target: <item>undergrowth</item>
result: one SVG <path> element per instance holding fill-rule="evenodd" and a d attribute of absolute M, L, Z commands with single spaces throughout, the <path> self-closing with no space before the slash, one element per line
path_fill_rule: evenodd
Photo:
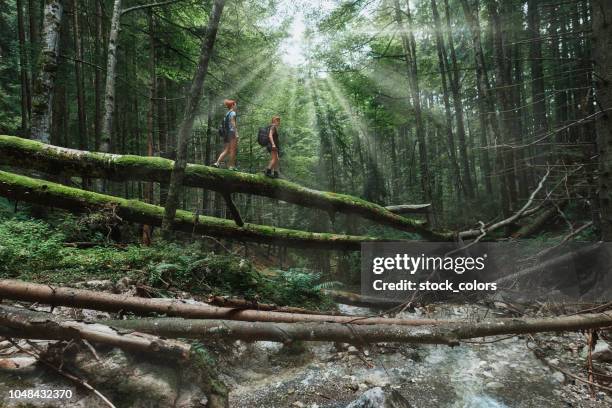
<path fill-rule="evenodd" d="M 300 269 L 261 274 L 248 259 L 229 253 L 214 253 L 200 242 L 188 244 L 169 242 L 158 242 L 149 247 L 136 244 L 128 244 L 119 248 L 107 239 L 103 230 L 89 227 L 92 220 L 97 221 L 96 216 L 91 214 L 83 217 L 77 217 L 63 213 L 58 219 L 41 220 L 30 218 L 25 213 L 12 213 L 4 201 L 0 207 L 0 278 L 14 278 L 42 283 L 67 285 L 90 280 L 110 280 L 114 282 L 126 277 L 143 284 L 154 287 L 160 296 L 177 290 L 203 295 L 209 294 L 239 296 L 261 302 L 321 309 L 332 307 L 332 302 L 318 289 L 331 283 L 321 283 L 321 276 Z M 96 246 L 84 249 L 66 246 L 67 242 L 76 241 L 96 242 Z"/>

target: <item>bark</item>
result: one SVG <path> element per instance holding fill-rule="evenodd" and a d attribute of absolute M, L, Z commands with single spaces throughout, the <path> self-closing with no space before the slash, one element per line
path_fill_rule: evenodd
<path fill-rule="evenodd" d="M 94 96 L 95 100 L 94 125 L 94 151 L 100 147 L 102 112 L 101 102 L 102 96 L 101 86 L 102 78 L 101 69 L 94 69 Z M 104 59 L 100 52 L 103 47 L 102 22 L 102 8 L 101 4 L 102 0 L 93 0 L 95 3 L 95 42 L 94 44 L 95 60 L 98 66 L 102 66 Z"/>
<path fill-rule="evenodd" d="M 392 300 L 390 299 L 383 299 L 372 297 L 364 296 L 354 293 L 345 291 L 333 290 L 325 290 L 324 293 L 332 298 L 337 303 L 361 307 L 384 309 L 391 309 L 405 304 L 406 302 Z"/>
<path fill-rule="evenodd" d="M 272 311 L 265 311 L 219 307 L 203 304 L 183 303 L 179 300 L 145 298 L 105 293 L 96 291 L 29 283 L 13 280 L 0 280 L 0 298 L 49 304 L 53 306 L 63 306 L 85 308 L 109 312 L 131 312 L 141 315 L 145 315 L 154 313 L 193 319 L 220 319 L 248 321 L 291 323 L 318 322 L 332 322 L 340 324 L 348 323 L 358 326 L 362 325 L 391 324 L 401 326 L 416 326 L 437 324 L 438 320 L 426 319 L 406 319 L 359 316 L 339 316 L 315 314 L 300 314 Z"/>
<path fill-rule="evenodd" d="M 262 311 L 272 311 L 286 313 L 317 315 L 331 315 L 340 316 L 345 314 L 334 311 L 312 310 L 288 306 L 280 306 L 273 304 L 260 303 L 256 301 L 249 300 L 238 298 L 232 298 L 215 295 L 216 296 L 211 296 L 205 299 L 205 303 L 216 306 L 236 309 L 240 310 L 245 309 L 250 309 Z"/>
<path fill-rule="evenodd" d="M 30 79 L 35 78 L 36 72 L 36 66 L 35 62 L 37 57 L 40 42 L 39 33 L 39 16 L 41 8 L 41 4 L 40 0 L 28 0 L 27 4 L 28 12 L 29 39 L 30 53 L 29 57 L 30 65 L 30 71 L 29 75 Z"/>
<path fill-rule="evenodd" d="M 120 29 L 120 23 L 122 0 L 114 0 L 113 12 L 111 20 L 111 26 L 108 41 L 107 60 L 106 79 L 104 101 L 104 116 L 102 122 L 99 151 L 106 152 L 110 152 L 112 138 L 115 103 L 115 92 L 116 70 L 118 45 Z"/>
<path fill-rule="evenodd" d="M 540 32 L 540 11 L 536 0 L 528 0 L 528 29 L 530 40 L 530 47 L 529 51 L 531 79 L 531 92 L 533 107 L 533 126 L 534 132 L 537 138 L 544 136 L 548 131 L 548 126 L 546 110 L 544 73 L 542 57 L 542 42 Z M 536 145 L 536 152 L 535 163 L 540 165 L 546 163 L 547 148 Z"/>
<path fill-rule="evenodd" d="M 431 211 L 431 204 L 406 204 L 402 205 L 387 206 L 384 208 L 395 214 L 400 214 L 398 215 L 407 214 L 425 214 Z"/>
<path fill-rule="evenodd" d="M 517 200 L 514 152 L 508 145 L 513 145 L 517 137 L 514 131 L 515 121 L 511 87 L 512 83 L 509 49 L 506 38 L 508 34 L 505 30 L 509 16 L 505 14 L 501 15 L 499 9 L 497 0 L 487 0 L 486 4 L 489 15 L 494 47 L 496 74 L 496 95 L 500 105 L 502 122 L 501 131 L 503 146 L 499 149 L 498 172 L 501 177 L 500 187 L 502 191 L 502 205 L 504 216 L 509 216 Z"/>
<path fill-rule="evenodd" d="M 183 360 L 189 359 L 191 352 L 191 346 L 175 340 L 162 339 L 153 335 L 134 332 L 126 333 L 99 323 L 89 323 L 72 320 L 65 320 L 48 313 L 35 312 L 25 309 L 0 305 L 0 334 L 5 337 L 26 338 L 43 340 L 74 340 L 79 341 L 86 340 L 92 343 L 116 347 L 129 351 L 151 354 L 164 358 L 168 357 Z"/>
<path fill-rule="evenodd" d="M 128 222 L 161 226 L 164 208 L 134 200 L 130 200 L 68 187 L 62 185 L 5 172 L 0 172 L 0 195 L 11 199 L 58 208 L 77 213 L 95 210 L 112 211 L 123 220 Z M 300 248 L 314 248 L 332 250 L 348 250 L 359 251 L 362 242 L 387 242 L 376 238 L 324 233 L 316 233 L 245 223 L 243 227 L 236 226 L 234 221 L 198 215 L 184 211 L 177 211 L 174 226 L 175 230 L 184 232 L 244 241 L 267 243 Z"/>
<path fill-rule="evenodd" d="M 493 184 L 491 180 L 492 175 L 489 155 L 487 147 L 488 143 L 487 133 L 492 137 L 496 138 L 499 133 L 497 120 L 490 94 L 490 88 L 487 70 L 485 62 L 480 33 L 480 25 L 478 15 L 478 11 L 472 11 L 467 0 L 460 0 L 464 13 L 467 22 L 471 33 L 474 52 L 476 71 L 476 80 L 478 95 L 478 100 L 479 120 L 481 129 L 480 136 L 480 159 L 484 182 L 486 190 L 490 196 L 493 192 Z"/>
<path fill-rule="evenodd" d="M 466 134 L 464 120 L 464 115 L 463 102 L 461 98 L 461 89 L 459 77 L 459 71 L 452 32 L 450 16 L 451 11 L 449 5 L 448 0 L 444 0 L 446 19 L 446 26 L 451 63 L 452 68 L 451 73 L 451 89 L 453 96 L 453 104 L 454 104 L 460 155 L 463 172 L 463 181 L 467 197 L 472 199 L 475 195 L 475 190 L 470 169 L 467 149 Z"/>
<path fill-rule="evenodd" d="M 84 83 L 82 68 L 83 54 L 83 50 L 81 38 L 80 19 L 80 11 L 78 5 L 80 0 L 72 0 L 73 8 L 73 37 L 75 49 L 75 56 L 76 61 L 74 62 L 75 72 L 75 78 L 77 94 L 77 104 L 79 139 L 79 148 L 82 150 L 86 150 L 88 146 L 87 128 L 85 106 Z"/>
<path fill-rule="evenodd" d="M 604 0 L 593 0 L 593 32 L 592 36 L 593 56 L 595 63 L 595 73 L 596 97 L 599 109 L 603 112 L 596 122 L 597 142 L 599 167 L 598 176 L 601 234 L 602 239 L 607 242 L 612 241 L 612 117 L 612 16 L 609 7 L 609 3 Z"/>
<path fill-rule="evenodd" d="M 284 201 L 302 206 L 323 210 L 330 213 L 337 212 L 359 215 L 371 221 L 404 231 L 416 233 L 430 240 L 447 240 L 453 238 L 449 234 L 432 232 L 423 226 L 420 222 L 395 214 L 384 207 L 353 196 L 315 190 L 303 187 L 285 180 L 276 180 L 253 174 L 240 173 L 199 165 L 189 164 L 186 169 L 184 185 L 204 188 L 227 194 L 235 193 L 254 194 Z M 86 175 L 93 178 L 105 178 L 118 181 L 132 180 L 151 181 L 168 183 L 174 162 L 160 157 L 150 158 L 126 155 L 127 156 L 87 152 L 46 145 L 20 138 L 0 135 L 0 163 L 30 169 L 34 169 L 51 174 L 62 174 L 75 176 Z"/>
<path fill-rule="evenodd" d="M 190 91 L 188 95 L 183 118 L 178 131 L 177 146 L 177 157 L 172 170 L 168 194 L 165 205 L 164 215 L 162 225 L 162 233 L 167 237 L 172 229 L 175 220 L 175 216 L 179 202 L 179 194 L 183 187 L 188 158 L 187 153 L 188 146 L 192 131 L 193 125 L 203 91 L 204 82 L 208 71 L 208 67 L 215 41 L 219 24 L 225 3 L 225 0 L 215 0 L 213 6 L 208 23 L 205 37 L 201 47 L 199 62 L 191 86 Z"/>
<path fill-rule="evenodd" d="M 30 85 L 30 79 L 28 75 L 28 56 L 26 44 L 25 27 L 23 8 L 23 4 L 22 0 L 16 0 L 18 28 L 19 50 L 20 81 L 21 97 L 21 137 L 27 137 L 31 110 Z"/>
<path fill-rule="evenodd" d="M 154 156 L 154 144 L 153 140 L 154 126 L 154 119 L 156 100 L 156 63 L 155 36 L 154 32 L 155 28 L 153 15 L 151 10 L 149 10 L 148 20 L 149 26 L 149 46 L 150 50 L 149 57 L 149 108 L 147 114 L 147 156 L 151 157 Z M 144 245 L 150 245 L 152 238 L 152 226 L 145 224 L 143 227 L 142 241 Z M 147 182 L 144 187 L 144 201 L 148 203 L 153 203 L 153 182 Z"/>
<path fill-rule="evenodd" d="M 412 101 L 414 113 L 416 136 L 418 142 L 421 184 L 423 195 L 425 202 L 432 202 L 432 190 L 427 153 L 425 130 L 422 116 L 420 88 L 419 90 L 417 63 L 416 58 L 416 44 L 412 30 L 412 20 L 410 12 L 410 5 L 408 1 L 406 2 L 408 7 L 406 13 L 401 10 L 399 0 L 394 0 L 395 14 L 395 18 L 402 39 L 402 43 L 407 65 L 407 73 L 409 85 L 409 89 Z M 429 225 L 434 226 L 433 217 L 428 217 Z M 407 17 L 407 24 L 404 24 L 402 14 L 404 13 Z"/>
<path fill-rule="evenodd" d="M 52 98 L 55 85 L 56 72 L 58 67 L 60 27 L 61 23 L 63 8 L 60 0 L 46 0 L 44 11 L 42 41 L 42 46 L 39 64 L 40 70 L 33 90 L 32 105 L 32 113 L 31 138 L 49 144 L 52 118 Z"/>
<path fill-rule="evenodd" d="M 522 238 L 526 238 L 535 234 L 539 231 L 545 226 L 547 222 L 553 218 L 558 215 L 558 211 L 556 207 L 551 205 L 539 214 L 529 223 L 521 227 L 517 232 L 512 235 L 512 238 L 517 239 Z M 558 205 L 561 207 L 563 204 Z"/>
<path fill-rule="evenodd" d="M 445 112 L 447 146 L 449 153 L 449 158 L 454 181 L 458 196 L 465 192 L 465 187 L 462 182 L 461 175 L 457 159 L 456 149 L 453 132 L 452 119 L 448 86 L 446 74 L 448 61 L 442 31 L 436 0 L 431 0 L 432 13 L 435 27 L 435 34 L 437 51 L 439 64 L 438 64 L 441 75 L 441 79 Z"/>
<path fill-rule="evenodd" d="M 324 341 L 360 344 L 383 342 L 395 342 L 457 345 L 463 340 L 489 336 L 546 332 L 574 331 L 607 327 L 612 325 L 612 316 L 603 313 L 545 318 L 524 318 L 500 319 L 478 322 L 448 322 L 439 325 L 414 327 L 390 325 L 361 325 L 330 323 L 293 323 L 247 322 L 220 320 L 188 320 L 169 318 L 105 321 L 109 326 L 145 332 L 160 336 L 187 338 L 212 338 L 229 340 L 290 342 L 297 341 Z"/>

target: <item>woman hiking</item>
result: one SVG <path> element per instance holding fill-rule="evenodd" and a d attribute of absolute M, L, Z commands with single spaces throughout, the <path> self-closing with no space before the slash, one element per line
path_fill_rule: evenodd
<path fill-rule="evenodd" d="M 278 128 L 280 127 L 280 116 L 273 116 L 271 124 L 268 131 L 268 140 L 266 146 L 271 155 L 270 161 L 265 171 L 265 175 L 269 177 L 278 178 L 280 173 L 278 172 L 279 166 L 279 155 L 280 151 L 279 140 Z"/>
<path fill-rule="evenodd" d="M 221 162 L 229 155 L 229 162 L 228 169 L 236 171 L 236 160 L 238 139 L 239 139 L 237 127 L 237 112 L 236 114 L 237 105 L 236 100 L 226 99 L 224 103 L 228 110 L 222 123 L 224 139 L 224 149 L 220 154 L 216 162 L 211 165 L 214 167 L 219 167 Z"/>

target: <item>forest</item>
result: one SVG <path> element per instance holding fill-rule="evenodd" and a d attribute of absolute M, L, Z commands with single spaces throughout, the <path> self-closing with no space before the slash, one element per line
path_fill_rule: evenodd
<path fill-rule="evenodd" d="M 0 407 L 307 407 L 311 408 L 422 407 L 607 407 L 612 399 L 612 122 L 612 2 L 599 0 L 0 0 Z M 423 261 L 418 271 L 399 276 L 400 266 L 381 266 L 404 251 Z M 444 259 L 476 262 L 485 271 L 441 271 Z M 390 288 L 407 277 L 428 290 L 378 291 L 371 286 Z M 441 261 L 432 271 L 422 267 L 429 258 Z M 486 288 L 436 291 L 429 288 Z"/>

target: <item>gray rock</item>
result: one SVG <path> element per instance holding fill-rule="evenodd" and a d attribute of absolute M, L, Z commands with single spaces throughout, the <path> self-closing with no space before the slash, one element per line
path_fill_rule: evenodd
<path fill-rule="evenodd" d="M 389 389 L 378 387 L 370 389 L 364 393 L 356 400 L 347 405 L 346 408 L 412 408 L 408 401 L 396 390 Z"/>
<path fill-rule="evenodd" d="M 600 340 L 596 344 L 594 349 L 592 353 L 592 358 L 596 361 L 603 362 L 612 363 L 612 350 L 609 343 Z"/>

